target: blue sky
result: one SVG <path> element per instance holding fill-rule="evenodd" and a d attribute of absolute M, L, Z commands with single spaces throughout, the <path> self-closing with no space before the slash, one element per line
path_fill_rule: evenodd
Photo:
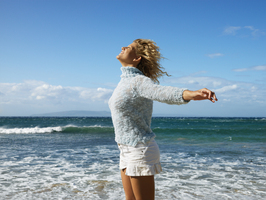
<path fill-rule="evenodd" d="M 260 117 L 266 117 L 266 30 L 265 15 L 266 1 L 262 0 L 155 0 L 19 0 L 0 0 L 0 116 L 24 116 L 43 113 L 73 110 L 104 111 L 109 111 L 107 102 L 120 79 L 121 71 L 121 66 L 115 57 L 121 52 L 121 47 L 129 45 L 134 39 L 141 38 L 153 39 L 160 47 L 161 52 L 166 59 L 161 62 L 166 71 L 173 76 L 160 79 L 161 85 L 168 85 L 196 90 L 205 87 L 215 91 L 219 100 L 215 105 L 209 101 L 191 102 L 187 105 L 173 106 L 155 102 L 154 107 L 154 114 L 181 116 Z"/>

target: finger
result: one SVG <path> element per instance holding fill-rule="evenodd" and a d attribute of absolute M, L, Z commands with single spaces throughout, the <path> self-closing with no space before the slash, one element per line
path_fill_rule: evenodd
<path fill-rule="evenodd" d="M 213 100 L 217 101 L 218 100 L 215 94 L 215 92 L 211 92 L 212 94 L 211 95 Z"/>
<path fill-rule="evenodd" d="M 214 92 L 213 94 L 213 98 L 212 96 L 213 102 L 218 101 L 217 97 L 216 96 Z"/>
<path fill-rule="evenodd" d="M 209 90 L 208 92 L 208 96 L 211 101 L 212 98 L 212 91 Z"/>
<path fill-rule="evenodd" d="M 208 95 L 208 99 L 214 103 L 214 102 L 218 100 L 216 97 L 215 93 L 210 90 L 206 89 L 206 91 Z"/>
<path fill-rule="evenodd" d="M 215 101 L 219 101 L 218 100 L 216 96 L 214 92 L 213 94 L 213 98 Z"/>
<path fill-rule="evenodd" d="M 207 89 L 205 89 L 206 96 L 205 94 L 205 96 L 210 100 L 212 100 L 212 91 L 211 91 Z"/>

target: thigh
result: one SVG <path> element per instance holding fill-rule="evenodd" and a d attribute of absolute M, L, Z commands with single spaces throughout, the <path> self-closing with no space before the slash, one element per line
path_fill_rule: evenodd
<path fill-rule="evenodd" d="M 130 178 L 132 177 L 125 175 L 126 171 L 126 169 L 122 170 L 120 170 L 121 172 L 121 176 L 123 187 L 125 192 L 126 200 L 135 200 L 135 197 L 133 192 Z"/>
<path fill-rule="evenodd" d="M 153 175 L 151 176 L 131 176 L 130 181 L 131 179 L 131 185 L 134 195 L 136 199 L 137 200 L 154 200 L 155 196 L 155 188 L 154 177 Z"/>

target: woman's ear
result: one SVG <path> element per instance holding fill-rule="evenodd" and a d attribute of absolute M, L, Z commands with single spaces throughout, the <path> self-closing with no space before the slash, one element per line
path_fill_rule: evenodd
<path fill-rule="evenodd" d="M 140 56 L 137 58 L 133 59 L 133 61 L 138 62 L 141 60 L 141 56 Z"/>

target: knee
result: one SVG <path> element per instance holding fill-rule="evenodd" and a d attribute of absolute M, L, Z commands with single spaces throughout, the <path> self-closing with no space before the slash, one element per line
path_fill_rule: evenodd
<path fill-rule="evenodd" d="M 129 196 L 131 197 L 127 197 L 126 195 L 126 200 L 136 200 L 135 197 Z"/>

